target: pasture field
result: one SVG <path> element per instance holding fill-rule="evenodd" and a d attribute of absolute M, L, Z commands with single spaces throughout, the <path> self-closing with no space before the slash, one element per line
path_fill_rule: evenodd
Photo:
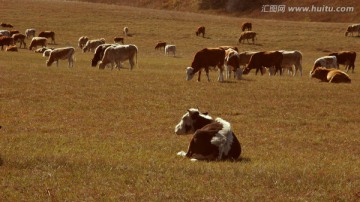
<path fill-rule="evenodd" d="M 49 47 L 76 46 L 75 68 L 67 68 L 67 61 L 60 61 L 59 66 L 45 67 L 46 57 L 23 48 L 16 53 L 0 51 L 0 165 L 0 201 L 273 201 L 360 201 L 360 100 L 360 59 L 356 63 L 355 73 L 349 73 L 352 84 L 328 84 L 309 78 L 309 72 L 315 59 L 333 51 L 350 50 L 360 53 L 360 37 L 345 37 L 344 33 L 348 23 L 324 23 L 260 20 L 126 7 L 110 5 L 64 1 L 37 0 L 33 1 L 3 0 L 0 4 L 1 21 L 13 24 L 22 33 L 28 28 L 35 28 L 38 33 L 43 30 L 55 31 L 57 44 Z M 216 82 L 218 71 L 210 72 L 211 82 L 207 82 L 203 73 L 201 82 L 185 81 L 185 68 L 191 64 L 194 54 L 204 47 L 216 47 L 222 45 L 236 45 L 240 51 L 251 50 L 274 50 L 278 49 L 299 50 L 303 53 L 303 77 L 255 75 L 253 71 L 242 80 L 230 80 L 222 83 Z M 176 136 L 173 129 L 187 109 L 198 106 L 202 111 L 208 111 L 212 117 L 221 117 L 230 122 L 235 133 L 242 145 L 242 158 L 235 162 L 191 162 L 175 155 L 178 151 L 186 150 L 192 135 Z M 84 34 L 92 39 L 104 37 L 111 44 L 113 36 L 122 36 L 123 26 L 128 26 L 131 37 L 125 37 L 125 43 L 135 44 L 139 47 L 138 66 L 132 71 L 128 70 L 129 65 L 126 61 L 122 70 L 100 69 L 89 67 L 93 53 L 82 53 L 77 46 L 77 39 Z M 257 45 L 236 44 L 240 33 L 240 24 L 245 21 L 253 21 L 253 31 L 259 32 Z M 160 39 L 177 46 L 177 57 L 165 56 L 163 52 L 154 50 L 155 45 Z M 195 29 L 200 25 L 206 26 L 206 38 L 195 37 Z"/>

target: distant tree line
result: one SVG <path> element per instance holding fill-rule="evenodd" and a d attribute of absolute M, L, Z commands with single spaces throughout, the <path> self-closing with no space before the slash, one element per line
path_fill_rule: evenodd
<path fill-rule="evenodd" d="M 203 10 L 214 9 L 222 9 L 231 12 L 238 12 L 252 10 L 257 10 L 255 9 L 261 10 L 261 6 L 264 5 L 276 4 L 280 4 L 284 1 L 282 0 L 199 0 L 199 9 Z"/>

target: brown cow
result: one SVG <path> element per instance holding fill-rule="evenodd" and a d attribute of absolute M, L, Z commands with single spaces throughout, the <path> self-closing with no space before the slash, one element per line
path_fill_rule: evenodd
<path fill-rule="evenodd" d="M 344 72 L 340 70 L 331 68 L 332 69 L 328 69 L 323 67 L 318 67 L 312 72 L 311 77 L 311 78 L 315 78 L 319 79 L 324 82 L 335 83 L 351 83 L 351 80 L 349 76 Z"/>
<path fill-rule="evenodd" d="M 245 38 L 249 44 L 249 41 L 247 40 L 252 39 L 253 45 L 255 42 L 256 36 L 256 32 L 252 31 L 244 31 L 246 32 L 242 32 L 240 37 L 238 41 L 238 43 L 242 43 L 243 40 L 244 42 Z"/>
<path fill-rule="evenodd" d="M 4 27 L 13 28 L 13 25 L 6 23 L 1 23 L 1 27 Z"/>
<path fill-rule="evenodd" d="M 14 40 L 15 45 L 18 41 L 20 44 L 20 49 L 23 43 L 23 47 L 26 48 L 26 46 L 25 39 L 27 37 L 23 34 L 18 33 L 13 35 L 12 36 L 12 37 Z"/>
<path fill-rule="evenodd" d="M 196 36 L 199 36 L 201 33 L 203 38 L 205 34 L 205 27 L 204 26 L 200 26 L 200 28 L 199 26 L 196 32 Z"/>
<path fill-rule="evenodd" d="M 209 67 L 213 66 L 217 66 L 220 70 L 220 73 L 218 79 L 219 81 L 223 81 L 223 68 L 225 56 L 225 51 L 224 49 L 216 48 L 206 48 L 197 52 L 194 57 L 191 67 L 187 67 L 186 70 L 187 77 L 186 80 L 189 80 L 188 81 L 192 79 L 196 72 L 200 72 L 198 74 L 198 81 L 200 81 L 201 71 L 204 67 L 208 81 L 210 81 L 209 74 Z"/>
<path fill-rule="evenodd" d="M 124 38 L 122 37 L 114 37 L 113 41 L 114 39 L 114 43 L 120 43 L 124 44 Z"/>
<path fill-rule="evenodd" d="M 5 45 L 7 46 L 14 45 L 14 41 L 12 37 L 6 36 L 0 36 L 0 42 L 1 50 L 3 50 L 3 46 Z"/>
<path fill-rule="evenodd" d="M 282 73 L 282 68 L 281 68 L 283 56 L 281 52 L 277 51 L 267 51 L 265 52 L 259 52 L 252 55 L 250 59 L 249 63 L 245 68 L 243 72 L 243 74 L 247 74 L 249 73 L 251 69 L 256 69 L 256 75 L 259 70 L 260 70 L 262 75 L 263 75 L 262 67 L 270 67 L 268 68 L 275 66 L 275 71 L 274 75 L 276 75 L 277 71 L 280 71 L 280 76 Z"/>
<path fill-rule="evenodd" d="M 350 51 L 340 51 L 342 52 L 338 52 L 329 54 L 329 56 L 336 56 L 337 60 L 337 65 L 341 64 L 345 66 L 345 69 L 347 73 L 350 69 L 352 69 L 352 73 L 354 73 L 355 63 L 356 56 L 356 52 Z"/>
<path fill-rule="evenodd" d="M 6 51 L 11 52 L 18 52 L 18 50 L 16 46 L 15 45 L 13 46 L 8 46 L 6 49 Z"/>
<path fill-rule="evenodd" d="M 244 22 L 246 23 L 243 23 L 241 27 L 242 31 L 248 30 L 249 31 L 253 30 L 252 29 L 252 23 L 248 22 Z"/>
<path fill-rule="evenodd" d="M 47 38 L 43 37 L 33 37 L 29 47 L 29 50 L 32 50 L 33 47 L 37 48 L 37 46 L 39 46 L 46 47 L 47 45 Z"/>
<path fill-rule="evenodd" d="M 155 47 L 155 50 L 163 48 L 165 49 L 165 46 L 168 44 L 166 42 L 160 41 L 159 41 Z"/>
<path fill-rule="evenodd" d="M 51 41 L 54 45 L 55 43 L 55 33 L 52 31 L 43 31 L 39 33 L 38 37 L 40 37 L 51 38 Z"/>

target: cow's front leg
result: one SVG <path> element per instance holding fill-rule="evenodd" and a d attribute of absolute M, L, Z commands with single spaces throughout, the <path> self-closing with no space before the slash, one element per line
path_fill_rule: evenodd
<path fill-rule="evenodd" d="M 196 81 L 200 82 L 201 72 L 201 70 L 199 70 L 198 75 L 198 80 Z"/>
<path fill-rule="evenodd" d="M 219 70 L 220 70 L 219 73 L 218 81 L 223 82 L 224 78 L 223 80 L 223 68 L 220 66 L 218 66 Z"/>
<path fill-rule="evenodd" d="M 206 73 L 206 77 L 207 75 L 208 82 L 210 82 L 209 73 L 209 69 L 207 68 L 205 69 Z"/>

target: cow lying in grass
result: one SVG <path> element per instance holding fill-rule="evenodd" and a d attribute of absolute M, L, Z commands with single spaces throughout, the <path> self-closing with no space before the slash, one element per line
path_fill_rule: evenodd
<path fill-rule="evenodd" d="M 241 153 L 241 147 L 240 143 L 233 132 L 230 123 L 220 118 L 217 118 L 214 120 L 206 114 L 202 113 L 197 109 L 191 108 L 185 113 L 179 123 L 175 127 L 175 132 L 177 135 L 194 134 L 192 139 L 189 144 L 187 152 L 182 151 L 177 153 L 180 156 L 191 158 L 192 161 L 203 160 L 211 161 L 216 160 L 237 160 Z"/>
<path fill-rule="evenodd" d="M 315 78 L 319 79 L 323 82 L 336 83 L 351 83 L 351 80 L 349 76 L 344 72 L 340 70 L 331 68 L 332 69 L 328 69 L 323 67 L 317 67 L 311 74 L 311 78 Z"/>

